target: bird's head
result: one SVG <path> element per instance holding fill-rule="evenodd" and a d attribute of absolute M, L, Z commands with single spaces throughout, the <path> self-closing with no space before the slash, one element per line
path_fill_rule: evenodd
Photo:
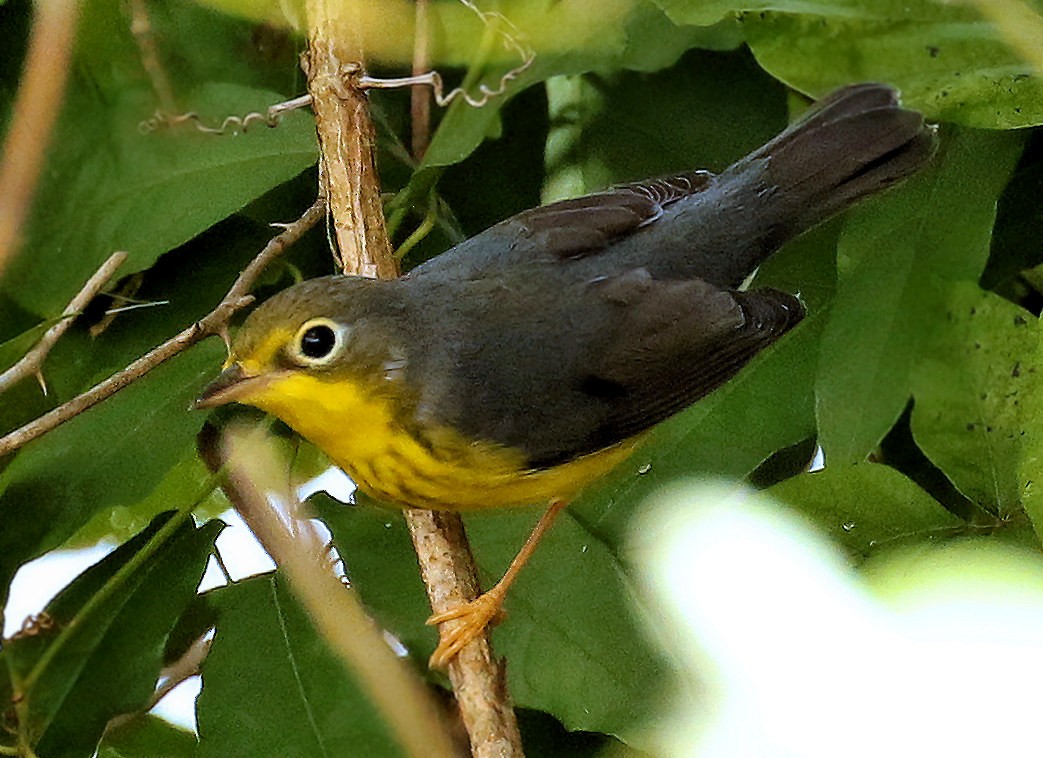
<path fill-rule="evenodd" d="M 379 379 L 388 380 L 401 367 L 397 347 L 381 335 L 380 318 L 374 307 L 384 293 L 375 291 L 384 283 L 355 277 L 331 276 L 302 282 L 272 297 L 251 313 L 233 339 L 230 355 L 221 374 L 204 388 L 193 407 L 199 409 L 237 402 L 255 406 L 279 416 L 293 425 L 292 417 L 310 406 L 328 405 L 330 390 L 348 383 L 355 386 Z"/>

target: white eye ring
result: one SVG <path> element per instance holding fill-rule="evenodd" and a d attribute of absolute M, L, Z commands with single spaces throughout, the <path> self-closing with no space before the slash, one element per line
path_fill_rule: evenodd
<path fill-rule="evenodd" d="M 288 348 L 291 359 L 298 364 L 305 366 L 321 366 L 329 364 L 341 354 L 345 345 L 347 328 L 328 318 L 315 318 L 304 323 L 298 330 Z"/>

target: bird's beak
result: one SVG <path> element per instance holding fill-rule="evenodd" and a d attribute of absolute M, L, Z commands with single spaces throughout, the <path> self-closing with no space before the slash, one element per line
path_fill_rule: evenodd
<path fill-rule="evenodd" d="M 263 388 L 272 378 L 270 374 L 253 374 L 249 372 L 239 363 L 232 363 L 215 379 L 207 385 L 191 406 L 192 410 L 207 409 L 233 402 L 239 401 Z"/>

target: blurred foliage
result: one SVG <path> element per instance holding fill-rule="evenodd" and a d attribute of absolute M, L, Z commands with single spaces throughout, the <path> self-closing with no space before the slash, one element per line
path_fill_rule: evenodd
<path fill-rule="evenodd" d="M 1019 756 L 1035 739 L 1035 703 L 1010 695 L 1034 690 L 1043 669 L 1043 566 L 1038 548 L 1016 547 L 990 537 L 928 540 L 923 534 L 903 546 L 879 551 L 856 572 L 833 540 L 768 494 L 715 481 L 679 481 L 641 507 L 641 531 L 633 541 L 638 577 L 668 632 L 659 638 L 684 684 L 656 726 L 657 754 L 706 758 L 785 755 L 806 758 L 834 758 L 840 744 L 846 756 L 941 755 L 970 758 L 984 754 Z M 863 484 L 887 466 L 845 467 Z M 978 718 L 968 720 L 962 705 L 973 692 Z M 863 498 L 868 502 L 885 493 L 885 487 L 868 487 Z M 886 501 L 881 512 L 895 515 Z"/>
<path fill-rule="evenodd" d="M 940 122 L 941 148 L 934 165 L 915 179 L 794 241 L 763 267 L 756 281 L 801 293 L 809 318 L 722 389 L 659 427 L 635 457 L 573 505 L 522 575 L 508 602 L 509 621 L 494 632 L 531 749 L 540 753 L 648 748 L 644 725 L 657 718 L 669 687 L 668 665 L 649 637 L 627 547 L 634 505 L 678 477 L 754 478 L 845 546 L 856 565 L 893 547 L 973 533 L 1039 547 L 1043 454 L 1037 315 L 1043 305 L 1040 136 L 1043 102 L 1040 79 L 974 7 L 958 3 L 786 0 L 758 3 L 659 0 L 520 0 L 500 7 L 535 60 L 481 109 L 459 100 L 433 114 L 431 147 L 419 163 L 409 157 L 409 97 L 404 91 L 372 92 L 381 174 L 397 245 L 432 211 L 435 228 L 406 259 L 412 265 L 526 206 L 693 166 L 720 170 L 784 127 L 791 109 L 844 83 L 881 79 L 901 88 L 906 103 Z M 398 754 L 350 677 L 340 670 L 277 576 L 236 583 L 192 601 L 218 525 L 192 527 L 224 506 L 196 457 L 195 437 L 205 419 L 186 406 L 224 359 L 219 339 L 196 346 L 115 397 L 0 461 L 0 597 L 22 565 L 56 547 L 108 540 L 122 547 L 71 584 L 47 609 L 57 627 L 3 642 L 0 692 L 6 701 L 31 678 L 30 696 L 4 714 L 3 747 L 33 747 L 38 755 L 150 755 L 311 754 L 365 744 L 366 755 Z M 153 121 L 192 110 L 211 127 L 302 93 L 300 11 L 295 3 L 231 0 L 147 5 L 153 29 L 147 39 L 170 80 L 173 102 L 163 104 L 144 65 L 125 2 L 98 0 L 85 5 L 69 87 L 19 255 L 0 278 L 0 361 L 12 364 L 113 249 L 131 254 L 116 287 L 78 319 L 44 364 L 48 397 L 30 379 L 0 401 L 0 434 L 16 428 L 92 385 L 208 312 L 273 233 L 268 225 L 297 217 L 315 198 L 317 148 L 308 111 L 290 113 L 277 128 L 218 136 Z M 404 643 L 420 672 L 436 640 L 401 515 L 366 502 L 349 508 L 322 497 L 315 499 L 358 591 L 381 624 Z M 521 60 L 461 2 L 433 1 L 431 58 L 450 83 L 495 87 Z M 216 643 L 205 668 L 198 738 L 142 714 L 165 656 L 199 618 L 217 618 Z M 407 73 L 412 55 L 413 3 L 357 1 L 368 53 L 375 76 Z M 485 584 L 499 576 L 537 518 L 534 510 L 469 517 L 471 539 Z M 29 0 L 0 3 L 0 126 L 9 122 L 31 16 Z M 325 233 L 308 234 L 255 288 L 261 299 L 296 279 L 331 271 Z M 815 440 L 821 446 L 826 470 L 804 471 Z M 149 304 L 106 319 L 107 305 Z M 107 720 L 131 713 L 104 733 Z"/>
<path fill-rule="evenodd" d="M 388 750 L 390 740 L 381 721 L 350 678 L 345 677 L 339 663 L 279 577 L 269 575 L 250 579 L 213 591 L 211 602 L 219 617 L 219 630 L 203 668 L 206 684 L 198 702 L 199 756 L 259 755 L 317 755 L 325 753 L 328 745 L 349 745 L 361 755 L 402 755 L 396 750 Z M 343 704 L 343 708 L 329 706 L 334 703 Z"/>

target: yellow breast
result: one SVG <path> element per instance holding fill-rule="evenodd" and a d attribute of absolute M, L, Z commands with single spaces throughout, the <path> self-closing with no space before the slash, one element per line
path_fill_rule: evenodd
<path fill-rule="evenodd" d="M 390 398 L 366 391 L 349 381 L 326 382 L 304 374 L 295 374 L 270 383 L 266 389 L 248 402 L 276 416 L 320 448 L 366 492 L 379 500 L 399 505 L 442 510 L 468 510 L 529 504 L 543 504 L 554 498 L 570 499 L 581 489 L 608 472 L 628 456 L 638 444 L 635 439 L 552 468 L 535 470 L 525 467 L 524 457 L 517 451 L 486 442 L 467 440 L 449 428 L 426 430 L 422 440 L 409 434 L 392 409 Z"/>

